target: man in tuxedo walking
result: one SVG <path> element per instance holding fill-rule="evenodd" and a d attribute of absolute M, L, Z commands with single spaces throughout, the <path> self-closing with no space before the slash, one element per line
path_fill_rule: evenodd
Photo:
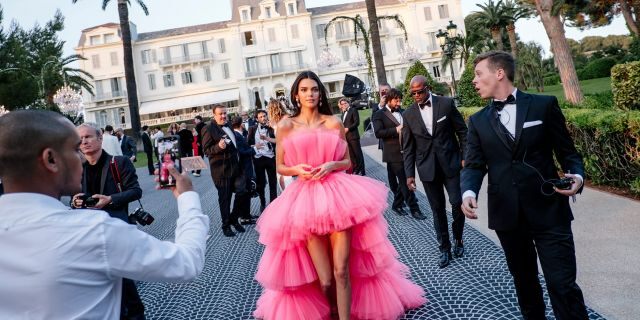
<path fill-rule="evenodd" d="M 543 293 L 538 278 L 537 258 L 539 258 L 545 278 L 552 306 L 556 319 L 588 319 L 581 290 L 576 283 L 576 259 L 571 224 L 573 218 L 568 198 L 581 191 L 583 183 L 583 164 L 566 127 L 565 120 L 555 97 L 527 94 L 516 89 L 513 85 L 515 70 L 515 61 L 508 52 L 493 51 L 479 55 L 475 60 L 475 77 L 473 82 L 480 96 L 485 99 L 494 98 L 492 103 L 470 117 L 467 149 L 465 155 L 465 167 L 462 172 L 463 210 L 468 219 L 476 219 L 477 198 L 484 176 L 488 171 L 488 227 L 495 230 L 504 251 L 509 269 L 514 279 L 518 300 L 524 319 L 546 319 Z M 566 177 L 574 180 L 565 191 L 553 186 L 559 181 L 554 159 L 554 154 Z"/>
<path fill-rule="evenodd" d="M 386 95 L 387 104 L 384 108 L 372 115 L 372 121 L 376 138 L 380 139 L 383 143 L 382 161 L 386 163 L 389 185 L 394 195 L 392 210 L 397 214 L 402 216 L 407 214 L 403 208 L 405 203 L 409 208 L 413 217 L 421 221 L 426 218 L 420 210 L 414 191 L 409 190 L 406 181 L 406 176 L 404 168 L 400 134 L 403 126 L 401 103 L 402 97 L 401 93 L 396 89 L 390 89 Z"/>
<path fill-rule="evenodd" d="M 231 129 L 226 125 L 227 121 L 227 113 L 226 108 L 222 105 L 214 105 L 212 110 L 213 114 L 213 121 L 202 130 L 203 136 L 203 150 L 207 155 L 209 160 L 211 173 L 213 182 L 218 192 L 218 200 L 222 223 L 222 229 L 224 236 L 231 237 L 236 234 L 231 230 L 231 225 L 235 228 L 237 232 L 245 232 L 244 228 L 238 221 L 238 217 L 232 214 L 231 207 L 231 202 L 233 195 L 233 184 L 235 179 L 239 174 L 239 155 L 236 146 L 235 135 Z"/>
<path fill-rule="evenodd" d="M 147 159 L 147 163 L 148 171 L 149 175 L 154 175 L 154 169 L 153 156 L 153 145 L 148 131 L 149 127 L 145 124 L 142 128 L 142 132 L 141 136 L 143 144 L 143 149 L 146 155 Z"/>
<path fill-rule="evenodd" d="M 410 91 L 415 102 L 403 114 L 402 140 L 405 171 L 407 178 L 406 182 L 410 190 L 416 190 L 415 177 L 416 166 L 420 178 L 422 182 L 433 213 L 434 227 L 437 237 L 441 254 L 438 263 L 440 268 L 446 267 L 452 259 L 444 191 L 445 187 L 451 204 L 453 217 L 452 228 L 454 239 L 454 255 L 461 258 L 464 253 L 463 241 L 464 215 L 461 210 L 460 171 L 463 164 L 463 152 L 466 142 L 467 127 L 462 116 L 455 106 L 453 99 L 445 97 L 430 95 L 425 76 L 417 75 L 410 82 Z"/>
<path fill-rule="evenodd" d="M 256 115 L 258 123 L 250 128 L 249 127 L 247 141 L 249 145 L 256 148 L 256 153 L 253 160 L 256 177 L 256 185 L 260 201 L 260 212 L 263 211 L 266 205 L 265 188 L 267 183 L 266 179 L 268 179 L 270 202 L 273 202 L 277 196 L 277 177 L 276 173 L 275 142 L 275 133 L 272 127 L 268 126 L 268 118 L 266 110 L 258 110 Z"/>
<path fill-rule="evenodd" d="M 345 130 L 345 137 L 348 144 L 349 152 L 352 162 L 352 173 L 355 174 L 365 176 L 365 169 L 364 158 L 360 143 L 360 137 L 358 129 L 360 123 L 358 110 L 356 108 L 352 108 L 349 102 L 346 98 L 341 98 L 339 101 L 340 110 L 343 112 L 342 119 Z"/>

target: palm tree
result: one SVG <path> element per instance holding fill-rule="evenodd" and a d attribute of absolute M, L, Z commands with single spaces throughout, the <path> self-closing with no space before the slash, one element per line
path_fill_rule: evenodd
<path fill-rule="evenodd" d="M 482 9 L 482 11 L 475 11 L 480 14 L 480 16 L 484 23 L 484 25 L 490 29 L 492 37 L 495 43 L 498 50 L 503 50 L 504 46 L 502 41 L 502 37 L 501 35 L 503 27 L 508 24 L 508 18 L 504 9 L 502 0 L 499 0 L 496 4 L 493 0 L 489 0 L 486 4 L 478 4 L 476 5 Z"/>
<path fill-rule="evenodd" d="M 367 14 L 369 19 L 369 30 L 370 34 L 374 60 L 376 67 L 376 73 L 379 83 L 387 83 L 386 74 L 383 57 L 380 40 L 379 34 L 378 23 L 378 18 L 375 5 L 375 0 L 365 0 L 367 10 Z"/>
<path fill-rule="evenodd" d="M 463 66 L 465 66 L 472 52 L 472 48 L 473 44 L 468 36 L 459 35 L 454 38 L 454 54 L 450 56 L 448 55 L 443 55 L 441 63 L 442 72 L 446 72 L 447 68 L 452 60 L 453 59 L 459 58 L 459 67 L 461 71 Z"/>
<path fill-rule="evenodd" d="M 518 69 L 520 78 L 524 85 L 523 90 L 527 89 L 531 86 L 535 86 L 538 92 L 544 92 L 544 71 L 542 57 L 543 51 L 542 46 L 533 41 L 528 43 L 524 43 L 520 42 L 519 45 Z"/>
<path fill-rule="evenodd" d="M 584 98 L 581 89 L 566 36 L 563 22 L 560 17 L 563 1 L 543 0 L 526 0 L 529 2 L 535 4 L 536 11 L 540 17 L 551 44 L 551 48 L 557 68 L 558 68 L 566 100 L 573 104 L 578 104 L 582 102 Z"/>
<path fill-rule="evenodd" d="M 521 6 L 517 4 L 515 0 L 507 0 L 503 4 L 503 9 L 507 23 L 506 29 L 508 34 L 512 53 L 515 59 L 518 57 L 518 49 L 515 23 L 520 19 L 524 18 L 528 18 L 532 13 L 530 9 L 526 6 Z"/>
<path fill-rule="evenodd" d="M 93 79 L 93 76 L 89 73 L 81 69 L 69 67 L 69 65 L 79 60 L 87 60 L 82 55 L 74 54 L 63 58 L 59 61 L 55 61 L 55 64 L 48 68 L 44 68 L 44 72 L 42 76 L 43 85 L 47 86 L 42 88 L 46 102 L 50 106 L 53 102 L 53 96 L 57 90 L 65 84 L 67 84 L 75 90 L 79 90 L 83 88 L 93 95 L 93 85 L 86 78 Z"/>
<path fill-rule="evenodd" d="M 133 134 L 134 139 L 138 140 L 141 128 L 139 110 L 139 106 L 137 94 L 137 88 L 135 78 L 133 57 L 130 26 L 128 10 L 128 5 L 130 4 L 130 0 L 117 0 L 117 4 L 119 17 L 121 34 L 122 34 L 124 66 L 128 101 Z M 147 7 L 143 0 L 135 0 L 142 9 L 145 15 L 150 15 Z M 104 11 L 111 0 L 102 0 L 102 8 Z M 72 0 L 72 3 L 76 4 L 78 0 Z"/>

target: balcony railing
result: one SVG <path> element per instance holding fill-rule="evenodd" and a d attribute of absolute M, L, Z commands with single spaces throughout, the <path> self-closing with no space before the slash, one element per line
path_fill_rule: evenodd
<path fill-rule="evenodd" d="M 204 111 L 196 112 L 165 117 L 155 118 L 153 119 L 141 120 L 141 125 L 154 126 L 169 123 L 176 123 L 193 120 L 197 116 L 206 117 L 210 117 L 213 115 L 209 109 L 208 111 Z M 226 109 L 228 113 L 239 113 L 239 107 L 231 107 Z"/>
<path fill-rule="evenodd" d="M 308 64 L 295 64 L 293 65 L 280 66 L 276 67 L 259 69 L 246 71 L 244 76 L 248 78 L 251 77 L 265 76 L 284 73 L 289 73 L 298 71 L 308 69 Z"/>
<path fill-rule="evenodd" d="M 109 100 L 120 99 L 127 98 L 127 93 L 125 90 L 117 91 L 116 91 L 101 93 L 91 97 L 91 102 L 97 102 Z"/>
<path fill-rule="evenodd" d="M 329 92 L 328 94 L 328 98 L 336 98 L 344 96 L 339 92 Z"/>
<path fill-rule="evenodd" d="M 199 54 L 186 56 L 176 57 L 172 57 L 168 59 L 163 59 L 158 62 L 160 66 L 167 66 L 174 65 L 191 63 L 195 62 L 208 61 L 213 60 L 213 53 L 208 53 L 204 54 Z"/>

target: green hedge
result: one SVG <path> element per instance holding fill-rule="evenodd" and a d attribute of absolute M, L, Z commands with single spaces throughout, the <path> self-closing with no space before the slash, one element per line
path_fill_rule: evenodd
<path fill-rule="evenodd" d="M 577 149 L 583 157 L 587 178 L 593 183 L 628 188 L 635 194 L 640 194 L 640 111 L 632 111 L 624 112 L 613 110 L 574 108 L 562 109 L 567 121 L 567 126 L 574 140 Z M 460 108 L 461 113 L 467 118 L 482 108 Z"/>
<path fill-rule="evenodd" d="M 487 100 L 482 99 L 477 92 L 473 83 L 472 82 L 475 76 L 474 71 L 474 66 L 471 58 L 464 69 L 457 86 L 457 91 L 458 97 L 460 101 L 460 105 L 466 107 L 482 107 L 487 104 Z"/>
<path fill-rule="evenodd" d="M 628 110 L 640 110 L 640 61 L 636 61 L 628 63 L 615 65 L 611 71 L 611 83 L 614 103 L 619 109 Z"/>
<path fill-rule="evenodd" d="M 588 64 L 581 69 L 576 71 L 579 79 L 580 80 L 585 80 L 598 78 L 609 77 L 611 74 L 611 70 L 613 66 L 617 63 L 615 59 L 611 57 L 605 57 L 590 61 Z"/>

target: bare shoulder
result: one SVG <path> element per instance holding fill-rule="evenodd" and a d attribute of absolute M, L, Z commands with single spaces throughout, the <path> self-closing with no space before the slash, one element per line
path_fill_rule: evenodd
<path fill-rule="evenodd" d="M 330 115 L 323 115 L 322 118 L 325 127 L 331 129 L 340 129 L 344 128 L 342 123 L 336 116 Z"/>
<path fill-rule="evenodd" d="M 277 127 L 277 129 L 276 129 L 279 135 L 285 135 L 289 133 L 294 127 L 294 123 L 290 117 L 284 117 L 278 122 Z"/>

